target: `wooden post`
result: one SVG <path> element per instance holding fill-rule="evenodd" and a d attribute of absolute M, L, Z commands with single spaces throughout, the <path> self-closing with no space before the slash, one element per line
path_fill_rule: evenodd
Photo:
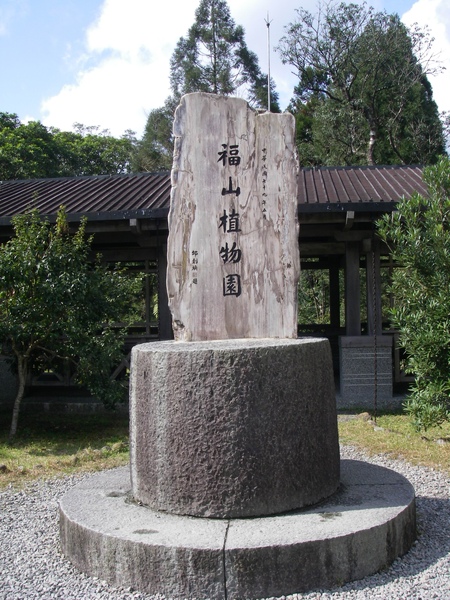
<path fill-rule="evenodd" d="M 359 262 L 360 255 L 358 242 L 346 242 L 345 283 L 345 298 L 346 336 L 357 336 L 361 335 L 360 294 L 360 285 Z"/>
<path fill-rule="evenodd" d="M 367 305 L 368 336 L 382 335 L 382 320 L 381 297 L 380 255 L 379 240 L 372 240 L 372 247 L 366 256 Z"/>
<path fill-rule="evenodd" d="M 167 246 L 165 242 L 158 249 L 158 332 L 160 340 L 168 340 L 173 339 L 172 319 L 168 304 L 168 299 L 166 282 L 167 274 Z"/>
<path fill-rule="evenodd" d="M 339 256 L 332 256 L 330 259 L 329 271 L 330 291 L 330 325 L 334 328 L 339 329 L 340 325 L 340 293 L 339 270 L 339 265 L 340 263 Z"/>

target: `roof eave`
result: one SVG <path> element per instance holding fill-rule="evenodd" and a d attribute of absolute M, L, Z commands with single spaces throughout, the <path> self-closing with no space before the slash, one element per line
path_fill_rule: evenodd
<path fill-rule="evenodd" d="M 323 213 L 344 213 L 349 211 L 369 213 L 370 212 L 377 212 L 381 213 L 388 212 L 392 212 L 396 210 L 397 202 L 393 201 L 390 202 L 385 201 L 381 202 L 362 202 L 334 203 L 298 204 L 298 214 Z"/>
<path fill-rule="evenodd" d="M 68 213 L 66 216 L 68 223 L 79 223 L 86 216 L 88 223 L 96 222 L 123 221 L 133 219 L 163 220 L 167 219 L 169 210 L 168 208 L 158 208 L 156 209 L 145 209 L 114 211 L 91 212 L 81 213 Z M 0 226 L 10 226 L 14 216 L 8 216 L 6 217 L 0 217 Z M 42 218 L 52 222 L 56 222 L 56 213 L 40 215 Z"/>

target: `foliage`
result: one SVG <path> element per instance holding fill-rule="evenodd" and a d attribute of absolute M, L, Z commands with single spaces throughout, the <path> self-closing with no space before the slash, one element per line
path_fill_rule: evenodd
<path fill-rule="evenodd" d="M 64 210 L 60 208 L 55 226 L 41 219 L 37 211 L 15 217 L 13 221 L 15 236 L 0 248 L 0 339 L 3 345 L 3 354 L 14 359 L 18 371 L 19 385 L 14 407 L 10 436 L 15 436 L 21 402 L 24 395 L 28 376 L 33 367 L 49 368 L 54 360 L 70 360 L 76 367 L 77 381 L 106 403 L 113 404 L 121 398 L 122 392 L 119 383 L 110 379 L 110 371 L 121 361 L 125 329 L 113 325 L 125 319 L 140 282 L 127 276 L 119 270 L 110 270 L 101 265 L 99 258 L 93 266 L 89 260 L 91 239 L 85 239 L 85 220 L 74 235 L 70 234 Z"/>
<path fill-rule="evenodd" d="M 443 126 L 444 136 L 446 145 L 447 147 L 450 143 L 450 111 L 445 111 L 440 114 L 440 116 Z"/>
<path fill-rule="evenodd" d="M 319 105 L 320 101 L 318 97 L 313 95 L 304 103 L 300 98 L 294 97 L 286 109 L 293 114 L 295 118 L 296 143 L 299 159 L 302 167 L 316 166 L 320 166 L 324 163 L 320 155 L 316 150 L 316 145 L 313 140 L 313 127 L 316 117 L 315 112 Z"/>
<path fill-rule="evenodd" d="M 137 144 L 137 150 L 132 162 L 133 171 L 143 172 L 154 172 L 170 170 L 172 166 L 173 150 L 173 139 L 172 126 L 175 109 L 177 104 L 172 97 L 167 98 L 163 107 L 157 108 L 150 111 L 142 140 Z"/>
<path fill-rule="evenodd" d="M 226 0 L 201 0 L 195 14 L 195 21 L 188 31 L 186 37 L 181 37 L 171 57 L 170 70 L 170 79 L 172 95 L 166 99 L 164 106 L 153 110 L 149 114 L 143 138 L 139 144 L 133 165 L 135 170 L 144 171 L 156 171 L 170 169 L 172 164 L 173 145 L 172 124 L 175 110 L 182 95 L 194 92 L 203 92 L 224 95 L 235 95 L 243 97 L 255 108 L 267 108 L 268 88 L 267 76 L 261 71 L 256 54 L 249 50 L 245 42 L 244 29 L 236 24 L 232 17 Z M 280 112 L 275 84 L 271 80 L 271 112 Z"/>
<path fill-rule="evenodd" d="M 71 176 L 112 174 L 129 172 L 136 143 L 133 132 L 128 132 L 119 139 L 112 137 L 107 131 L 99 132 L 97 127 L 88 127 L 78 124 L 76 132 L 63 132 L 54 128 L 48 128 L 38 122 L 21 123 L 16 114 L 0 113 L 0 180 L 39 178 Z"/>
<path fill-rule="evenodd" d="M 58 176 L 75 176 L 117 174 L 127 173 L 131 171 L 131 166 L 137 142 L 132 131 L 128 131 L 120 138 L 116 138 L 110 135 L 108 131 L 98 132 L 98 127 L 86 127 L 80 124 L 75 124 L 76 132 L 63 132 L 56 129 L 51 129 L 57 146 Z"/>
<path fill-rule="evenodd" d="M 32 122 L 26 125 L 21 123 L 16 115 L 12 114 L 0 113 L 0 180 L 51 177 L 58 176 L 57 161 L 57 145 L 52 135 L 45 126 L 38 122 Z"/>
<path fill-rule="evenodd" d="M 305 105 L 314 111 L 314 118 L 306 124 L 314 148 L 313 152 L 304 147 L 299 148 L 300 159 L 306 149 L 306 164 L 350 164 L 433 163 L 445 149 L 442 126 L 427 75 L 439 70 L 433 64 L 431 52 L 431 40 L 427 32 L 417 28 L 407 29 L 396 15 L 389 15 L 361 5 L 329 2 L 319 5 L 316 16 L 304 9 L 297 10 L 298 19 L 288 26 L 278 48 L 283 62 L 292 65 L 296 70 L 299 78 L 291 108 L 300 109 Z"/>
<path fill-rule="evenodd" d="M 185 38 L 180 38 L 171 59 L 171 71 L 170 78 L 172 91 L 176 99 L 189 92 L 205 92 L 224 95 L 247 95 L 250 90 L 255 93 L 250 96 L 261 106 L 258 91 L 265 83 L 265 78 L 260 70 L 256 54 L 249 50 L 244 40 L 244 28 L 237 26 L 232 18 L 226 0 L 201 0 L 195 14 L 195 21 Z M 267 86 L 265 97 L 267 99 Z"/>
<path fill-rule="evenodd" d="M 407 411 L 413 418 L 417 428 L 426 429 L 450 419 L 450 160 L 442 157 L 437 164 L 424 170 L 424 181 L 428 184 L 429 196 L 423 197 L 417 194 L 410 199 L 403 199 L 399 204 L 396 212 L 381 219 L 378 225 L 379 234 L 389 246 L 393 257 L 400 267 L 394 270 L 392 290 L 396 304 L 391 311 L 392 322 L 400 331 L 400 342 L 407 354 L 407 372 L 415 374 L 415 381 L 411 388 L 407 402 Z"/>
<path fill-rule="evenodd" d="M 329 278 L 328 270 L 322 269 L 302 268 L 299 281 L 298 296 L 298 323 L 301 325 L 307 325 L 316 324 L 321 325 L 330 323 L 330 301 Z"/>

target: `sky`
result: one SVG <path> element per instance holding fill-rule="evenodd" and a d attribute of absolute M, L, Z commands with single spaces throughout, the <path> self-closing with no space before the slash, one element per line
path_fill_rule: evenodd
<path fill-rule="evenodd" d="M 196 9 L 200 0 L 83 0 L 0 0 L 0 49 L 1 79 L 0 112 L 16 113 L 22 122 L 37 120 L 48 126 L 70 131 L 75 123 L 106 129 L 117 138 L 132 129 L 140 139 L 150 110 L 161 106 L 169 93 L 169 61 L 176 44 L 194 22 Z M 270 63 L 282 109 L 286 108 L 297 80 L 288 65 L 283 65 L 274 49 L 283 35 L 285 26 L 296 19 L 295 9 L 300 7 L 315 12 L 318 0 L 227 0 L 235 22 L 245 28 L 247 46 L 258 55 L 262 70 L 267 71 L 268 59 L 266 18 L 270 20 Z M 435 39 L 434 50 L 446 71 L 430 79 L 439 111 L 450 111 L 450 91 L 447 82 L 450 75 L 450 0 L 373 0 L 368 3 L 376 9 L 399 14 L 407 26 L 417 23 L 422 27 L 427 26 Z"/>

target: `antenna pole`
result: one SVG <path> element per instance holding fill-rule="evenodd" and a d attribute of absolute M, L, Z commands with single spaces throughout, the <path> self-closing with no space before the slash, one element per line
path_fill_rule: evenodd
<path fill-rule="evenodd" d="M 268 104 L 267 108 L 268 112 L 270 112 L 271 102 L 271 88 L 270 84 L 271 80 L 270 71 L 270 25 L 272 21 L 269 20 L 269 13 L 267 13 L 267 19 L 265 19 L 266 24 L 267 28 L 267 44 L 268 66 Z"/>

